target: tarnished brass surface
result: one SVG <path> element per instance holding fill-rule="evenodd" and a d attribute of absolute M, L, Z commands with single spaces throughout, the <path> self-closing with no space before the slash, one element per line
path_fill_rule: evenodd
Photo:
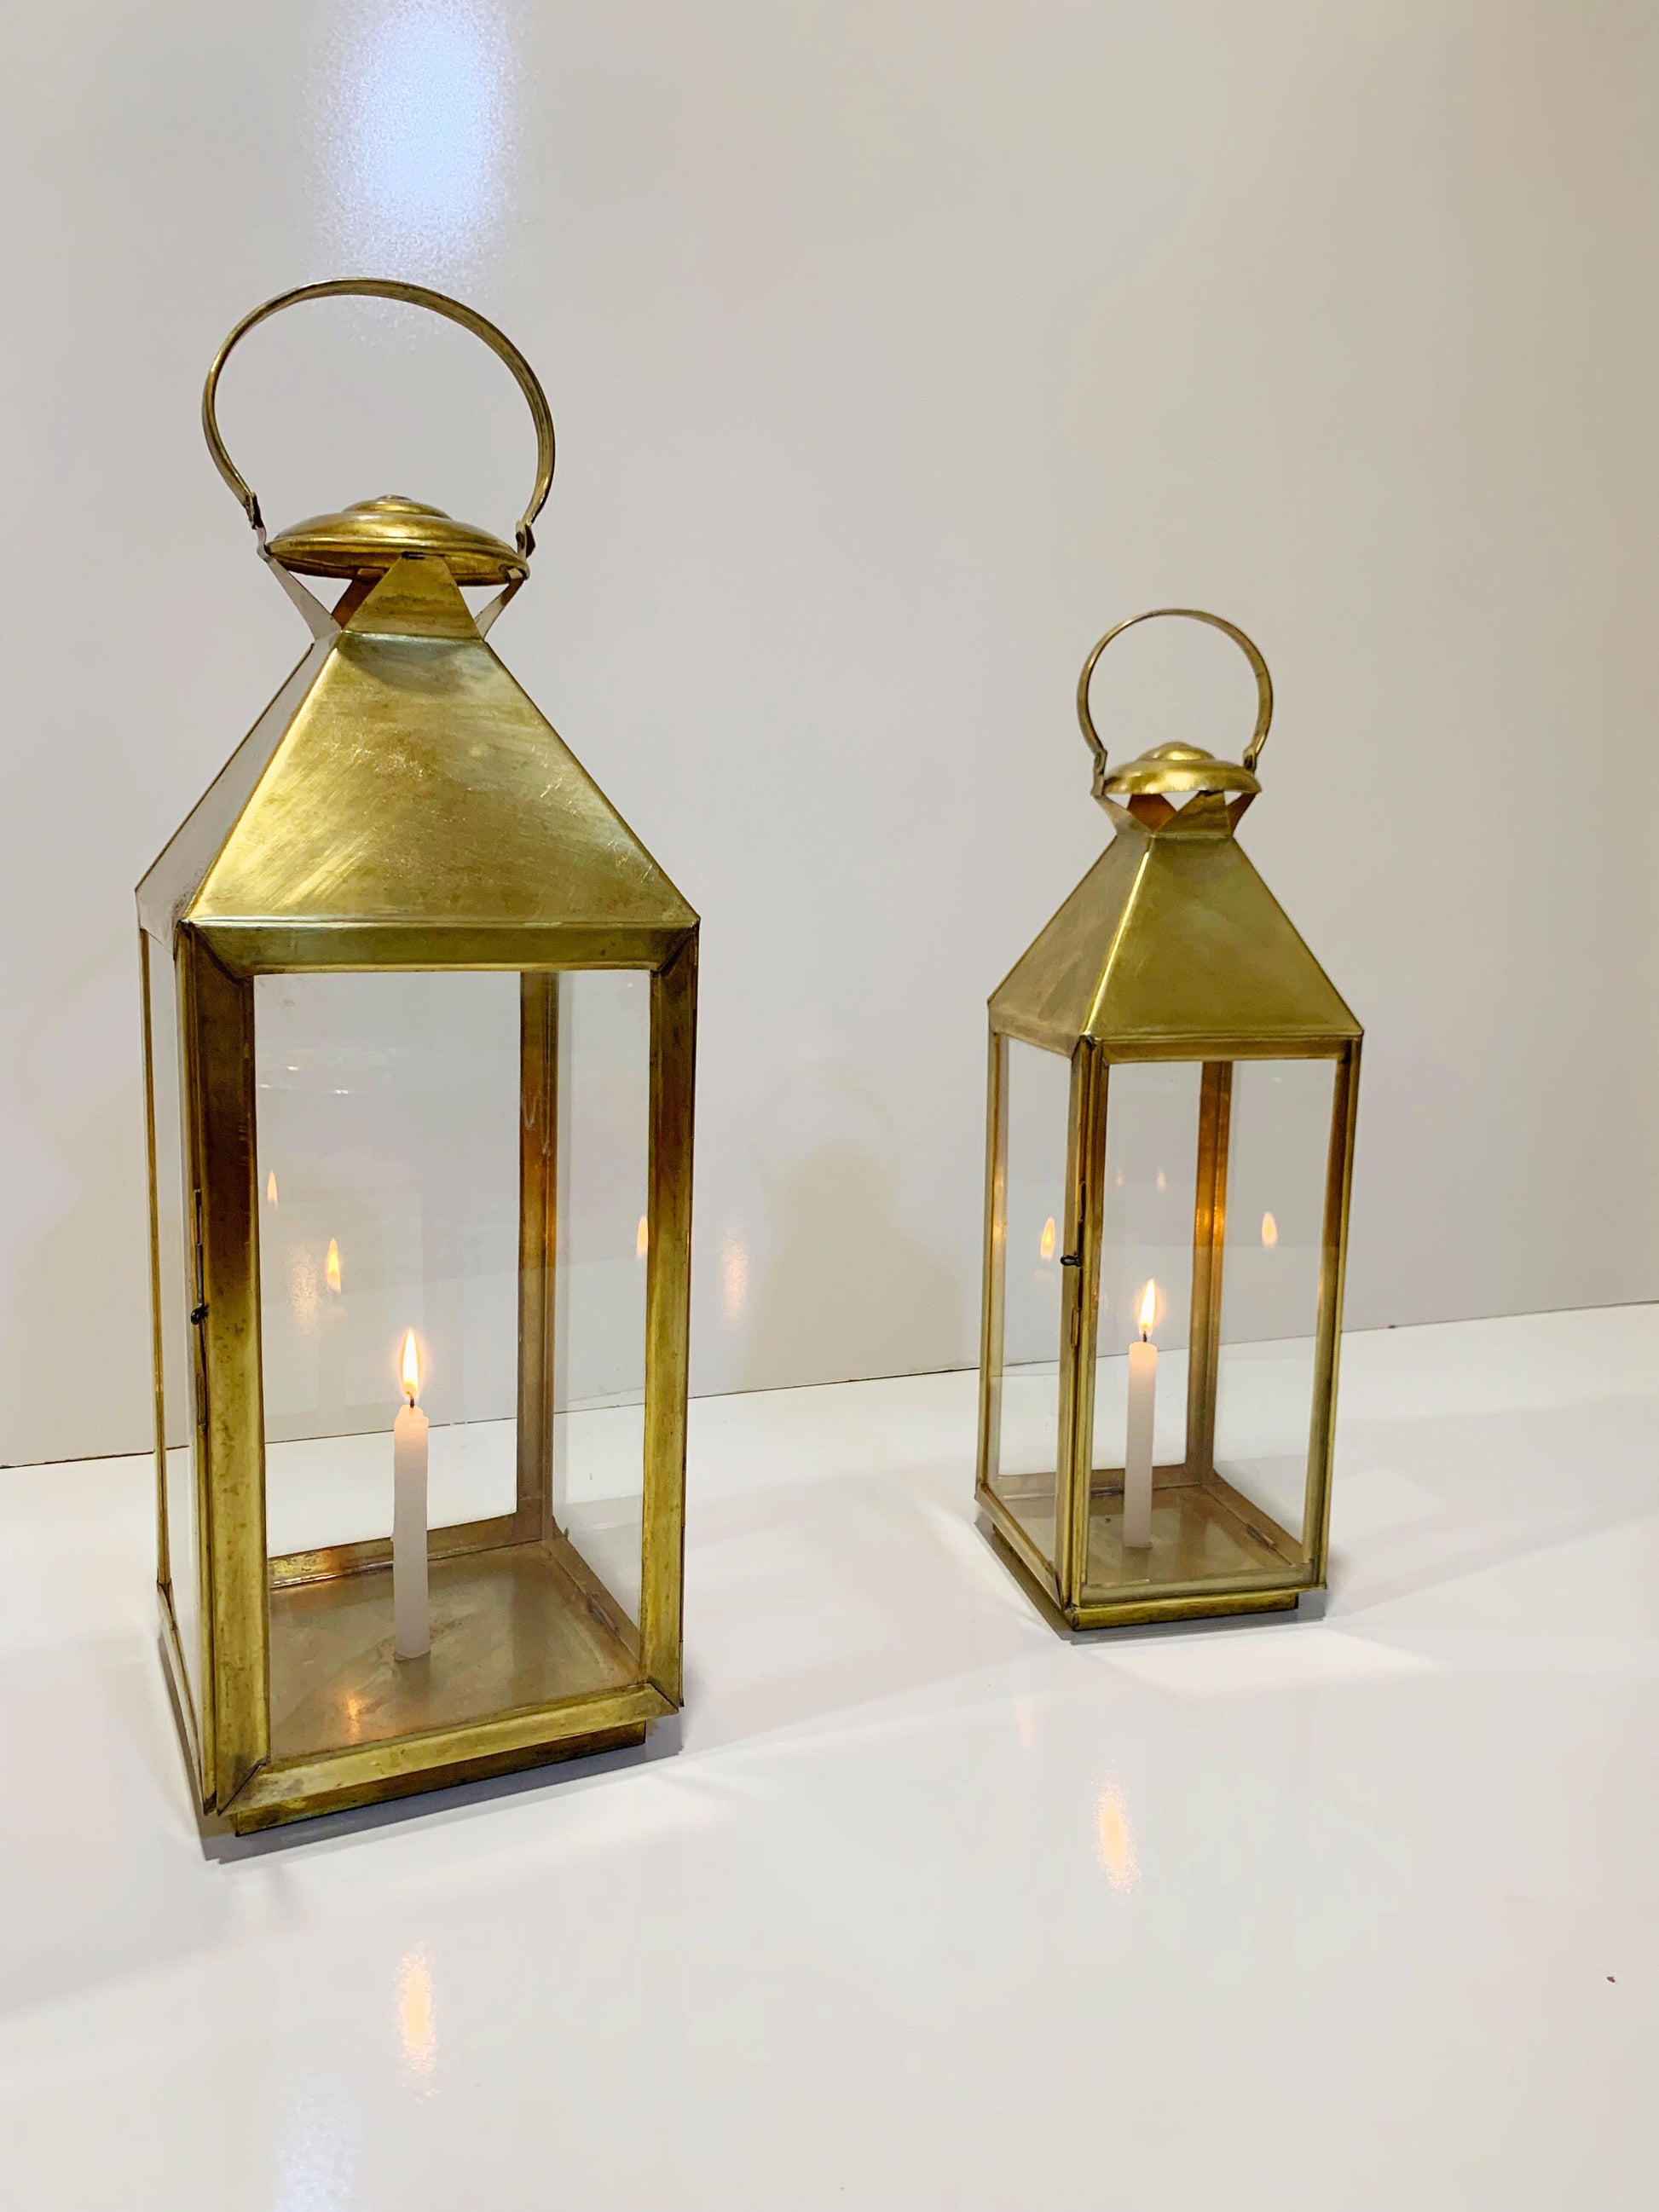
<path fill-rule="evenodd" d="M 557 1248 L 559 976 L 553 972 L 520 976 L 520 1220 L 517 1411 L 517 1503 L 514 1517 L 514 1534 L 520 1539 L 550 1536 L 555 1401 L 556 1262 Z"/>
<path fill-rule="evenodd" d="M 641 1741 L 645 1725 L 673 1710 L 653 1686 L 647 1684 L 543 1707 L 499 1714 L 458 1726 L 363 1746 L 266 1763 L 219 1814 L 240 1833 L 313 1814 L 394 1797 Z"/>
<path fill-rule="evenodd" d="M 501 584 L 526 575 L 526 564 L 501 540 L 473 526 L 454 520 L 441 510 L 396 495 L 386 495 L 333 514 L 309 518 L 284 530 L 269 541 L 270 556 L 289 571 L 320 577 L 357 578 L 383 573 L 405 555 L 429 555 L 441 558 L 458 585 Z"/>
<path fill-rule="evenodd" d="M 233 331 L 208 378 L 203 414 L 210 450 L 264 541 L 258 505 L 219 441 L 213 399 L 226 355 L 248 328 L 292 301 L 353 292 L 426 304 L 486 337 L 519 379 L 538 423 L 538 482 L 518 533 L 518 554 L 415 501 L 378 501 L 290 532 L 293 567 L 350 576 L 331 611 L 273 560 L 271 568 L 313 631 L 312 647 L 139 886 L 140 923 L 175 965 L 181 1042 L 181 1105 L 194 1275 L 191 1286 L 203 1610 L 200 1698 L 193 1710 L 168 1593 L 165 1525 L 158 1529 L 165 1657 L 206 1814 L 244 1829 L 629 1741 L 679 1702 L 697 916 L 483 641 L 483 632 L 521 579 L 554 462 L 551 416 L 529 366 L 482 317 L 419 288 L 375 280 L 306 287 L 258 309 Z M 277 971 L 479 969 L 518 971 L 521 998 L 519 1469 L 514 1512 L 431 1534 L 432 1656 L 402 1666 L 389 1657 L 389 1545 L 381 1538 L 267 1559 L 255 1152 L 253 977 Z M 633 966 L 653 976 L 641 1620 L 638 1630 L 552 1524 L 550 1442 L 559 969 Z M 154 1072 L 148 1061 L 154 1318 L 160 1321 Z M 475 617 L 457 586 L 503 576 L 507 589 Z M 165 1449 L 158 1328 L 158 1438 Z"/>
<path fill-rule="evenodd" d="M 1119 623 L 1091 652 L 1079 680 L 1077 710 L 1094 757 L 1094 789 L 1116 826 L 1114 841 L 991 998 L 984 1285 L 976 1495 L 1001 1547 L 1054 1614 L 1075 1628 L 1286 1607 L 1325 1580 L 1340 1313 L 1352 1164 L 1359 1026 L 1235 841 L 1239 818 L 1259 787 L 1253 771 L 1272 718 L 1272 681 L 1256 647 L 1231 623 L 1194 610 L 1159 610 L 1212 623 L 1239 642 L 1257 677 L 1259 713 L 1242 769 L 1191 746 L 1166 746 L 1111 774 L 1088 708 L 1089 684 L 1103 647 L 1132 623 Z M 1303 1534 L 1290 1532 L 1218 1473 L 1214 1464 L 1232 1070 L 1240 1060 L 1310 1058 L 1334 1062 Z M 1154 1472 L 1152 1545 L 1127 1558 L 1121 1540 L 1122 1472 L 1093 1467 L 1093 1404 L 1112 1068 L 1129 1062 L 1201 1062 L 1192 1259 L 1186 1459 Z M 1059 1438 L 1055 1469 L 1010 1480 L 998 1475 L 1006 1249 L 1007 1037 L 1070 1059 L 1063 1294 L 1058 1358 Z"/>
<path fill-rule="evenodd" d="M 675 1706 L 681 1699 L 684 1494 L 689 1359 L 695 1061 L 698 945 L 695 931 L 652 981 L 648 1182 L 650 1212 L 647 1267 L 647 1347 L 641 1641 L 645 1670 L 650 1680 Z"/>
<path fill-rule="evenodd" d="M 368 1572 L 390 1565 L 392 1553 L 390 1537 L 375 1537 L 273 1555 L 268 1561 L 268 1578 L 272 1590 Z M 518 1511 L 430 1528 L 428 1540 L 428 1559 L 433 1561 L 496 1548 L 527 1540 Z"/>
<path fill-rule="evenodd" d="M 983 1497 L 991 1497 L 999 1484 L 1004 1358 L 1007 1149 L 1006 1040 L 993 1029 L 988 1038 L 985 1211 L 986 1231 L 982 1266 L 981 1342 L 976 1491 Z"/>
<path fill-rule="evenodd" d="M 507 931 L 525 967 L 562 960 L 561 935 L 604 931 L 621 940 L 690 929 L 696 915 L 477 632 L 459 589 L 439 562 L 404 560 L 388 572 L 351 616 L 184 909 L 191 923 L 271 932 L 291 921 L 318 933 L 319 957 L 295 964 L 325 965 L 330 927 Z"/>
<path fill-rule="evenodd" d="M 1358 1025 L 1228 829 L 1210 836 L 1182 833 L 1185 809 L 1163 830 L 1128 821 L 991 998 L 991 1020 L 997 1029 L 1047 1049 L 1069 1052 L 1081 1037 L 1101 1045 L 1109 1059 L 1234 1060 L 1248 1057 L 1330 1056 L 1360 1033 Z"/>
<path fill-rule="evenodd" d="M 198 1308 L 191 1320 L 198 1344 L 198 1431 L 201 1468 L 201 1549 L 206 1565 L 203 1719 L 211 1762 L 207 1779 L 218 1802 L 225 1802 L 268 1753 L 264 1421 L 255 1194 L 255 1117 L 252 989 L 250 981 L 229 975 L 193 932 L 179 933 L 188 1146 L 185 1157 L 198 1207 Z"/>
<path fill-rule="evenodd" d="M 429 1576 L 433 1648 L 426 1659 L 401 1662 L 393 1656 L 392 1574 L 385 1570 L 277 1590 L 271 1597 L 270 1754 L 276 1759 L 356 1747 L 469 1723 L 482 1714 L 542 1706 L 630 1686 L 641 1676 L 636 1639 L 620 1612 L 596 1597 L 591 1576 L 579 1582 L 564 1546 L 527 1544 L 431 1561 Z"/>
<path fill-rule="evenodd" d="M 1197 1472 L 1212 1466 L 1218 1370 L 1226 1211 L 1225 1199 L 1233 1069 L 1231 1061 L 1205 1063 L 1200 1081 L 1194 1234 L 1186 1437 L 1188 1469 Z"/>
<path fill-rule="evenodd" d="M 1123 1597 L 1103 1606 L 1087 1602 L 1068 1610 L 1059 1605 L 1046 1567 L 1034 1567 L 1031 1549 L 1011 1540 L 1010 1532 L 1018 1528 L 1008 1516 L 986 1511 L 985 1529 L 992 1547 L 1051 1625 L 1063 1633 L 1297 1609 L 1303 1591 L 1280 1589 L 1220 1591 L 1207 1587 L 1202 1595 Z"/>

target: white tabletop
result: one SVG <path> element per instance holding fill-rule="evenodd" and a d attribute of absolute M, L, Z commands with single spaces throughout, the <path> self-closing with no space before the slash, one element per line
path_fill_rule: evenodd
<path fill-rule="evenodd" d="M 0 2197 L 10 2212 L 339 2207 L 878 2208 L 883 2212 L 1030 2207 L 1646 2208 L 1659 2161 L 1659 1310 L 1650 1306 L 1353 1336 L 1346 1346 L 1330 1595 L 1289 1617 L 1062 1641 L 1038 1618 L 974 1528 L 974 1377 L 959 1374 L 707 1401 L 694 1407 L 687 1600 L 689 1709 L 644 1751 L 203 1850 L 191 1816 L 153 1639 L 149 1468 L 137 1458 L 0 1474 Z"/>

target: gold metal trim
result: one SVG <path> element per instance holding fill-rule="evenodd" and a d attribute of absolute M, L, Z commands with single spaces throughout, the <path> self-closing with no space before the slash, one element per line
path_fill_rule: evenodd
<path fill-rule="evenodd" d="M 1224 1254 L 1227 1163 L 1232 1082 L 1231 1061 L 1206 1061 L 1200 1079 L 1199 1130 L 1190 1312 L 1186 1447 L 1187 1468 L 1197 1480 L 1213 1473 L 1214 1426 L 1219 1365 L 1221 1306 Z"/>
<path fill-rule="evenodd" d="M 647 1331 L 642 1569 L 640 1636 L 643 1670 L 672 1706 L 678 1706 L 683 1695 L 682 1630 L 687 1397 L 688 1394 L 695 1062 L 698 944 L 693 930 L 670 962 L 652 977 L 648 1170 L 649 1236 L 647 1261 Z"/>
<path fill-rule="evenodd" d="M 1268 734 L 1273 711 L 1273 692 L 1270 672 L 1261 651 L 1239 627 L 1212 612 L 1189 608 L 1168 607 L 1146 611 L 1113 625 L 1094 645 L 1083 665 L 1077 689 L 1077 708 L 1080 727 L 1094 757 L 1094 787 L 1097 798 L 1105 795 L 1108 755 L 1091 714 L 1088 695 L 1096 667 L 1107 647 L 1128 629 L 1151 619 L 1175 617 L 1194 620 L 1216 629 L 1232 639 L 1245 654 L 1256 680 L 1258 708 L 1255 722 L 1243 756 L 1243 768 L 1253 781 L 1257 762 Z"/>
<path fill-rule="evenodd" d="M 210 1626 L 203 1684 L 211 1680 L 212 1717 L 203 1730 L 214 1758 L 209 1781 L 217 1802 L 225 1803 L 269 1753 L 265 1508 L 255 1164 L 254 1009 L 252 982 L 229 975 L 192 929 L 179 932 L 186 1076 L 191 1102 L 190 1174 L 198 1210 L 198 1462 L 203 1470 L 200 1553 L 207 1577 L 202 1616 Z"/>
<path fill-rule="evenodd" d="M 1005 1042 L 994 1027 L 988 1032 L 985 1220 L 987 1228 L 983 1260 L 977 1490 L 990 1498 L 999 1480 L 1005 1332 L 1007 1115 L 1006 1109 L 1007 1057 Z"/>
<path fill-rule="evenodd" d="M 1341 1328 L 1357 1119 L 1360 1043 L 1355 1040 L 1339 1060 L 1335 1074 L 1319 1292 L 1319 1328 L 1316 1351 L 1314 1431 L 1310 1443 L 1304 1523 L 1316 1580 L 1322 1585 L 1328 1571 L 1329 1522 Z"/>
<path fill-rule="evenodd" d="M 258 325 L 286 307 L 311 300 L 344 296 L 380 298 L 423 307 L 460 325 L 481 339 L 508 368 L 527 403 L 535 427 L 538 449 L 534 488 L 515 532 L 516 549 L 527 562 L 533 551 L 532 525 L 548 496 L 556 461 L 553 420 L 543 387 L 528 362 L 495 325 L 461 301 L 429 289 L 392 279 L 352 278 L 331 280 L 295 289 L 272 297 L 244 316 L 228 333 L 210 366 L 202 395 L 202 421 L 204 437 L 218 471 L 242 506 L 252 529 L 263 538 L 264 527 L 258 501 L 232 461 L 220 433 L 216 416 L 216 394 L 220 378 L 233 349 Z"/>
<path fill-rule="evenodd" d="M 514 1534 L 522 1538 L 550 1534 L 555 1399 L 556 1264 L 557 1246 L 557 1128 L 561 982 L 557 972 L 525 973 L 520 980 L 520 1102 L 519 1297 L 519 1358 L 516 1436 L 518 1469 Z"/>
<path fill-rule="evenodd" d="M 645 1723 L 670 1713 L 674 1707 L 652 1684 L 490 1717 L 448 1729 L 266 1764 L 251 1777 L 234 1800 L 221 1808 L 238 1832 L 250 1832 L 307 1814 L 339 1809 L 604 1748 L 618 1730 L 635 1731 L 627 1740 L 641 1741 Z"/>

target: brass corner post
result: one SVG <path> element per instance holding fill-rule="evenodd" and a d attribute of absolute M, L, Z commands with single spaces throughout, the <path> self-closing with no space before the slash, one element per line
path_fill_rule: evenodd
<path fill-rule="evenodd" d="M 652 980 L 648 1177 L 651 1234 L 647 1255 L 647 1346 L 641 1648 L 645 1673 L 672 1705 L 678 1705 L 683 1694 L 682 1602 L 689 1346 L 695 1049 L 698 947 L 695 927 Z"/>
<path fill-rule="evenodd" d="M 1107 1099 L 1107 1069 L 1102 1054 L 1085 1042 L 1073 1056 L 1068 1141 L 1066 1264 L 1059 1416 L 1060 1483 L 1056 1501 L 1054 1581 L 1060 1605 L 1070 1615 L 1081 1606 L 1088 1570 L 1088 1547 L 1093 1465 L 1093 1411 Z"/>
<path fill-rule="evenodd" d="M 1227 1164 L 1233 1073 L 1231 1062 L 1205 1062 L 1200 1084 L 1190 1317 L 1186 1435 L 1187 1471 L 1198 1481 L 1214 1472 L 1216 1395 L 1218 1377 L 1225 1224 Z"/>
<path fill-rule="evenodd" d="M 554 1533 L 552 1482 L 555 1409 L 560 1015 L 561 978 L 556 972 L 525 972 L 520 977 L 519 1334 L 517 1405 L 517 1495 L 513 1537 L 515 1541 L 544 1540 Z"/>
<path fill-rule="evenodd" d="M 992 1029 L 988 1039 L 987 1135 L 985 1217 L 988 1224 L 983 1260 L 977 1492 L 991 1504 L 1000 1465 L 1005 1305 L 1007 1137 L 1006 1040 Z"/>

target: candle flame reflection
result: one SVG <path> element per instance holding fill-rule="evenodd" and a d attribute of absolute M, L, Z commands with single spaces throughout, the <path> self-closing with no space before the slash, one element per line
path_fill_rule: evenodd
<path fill-rule="evenodd" d="M 431 1966 L 424 1949 L 410 1952 L 400 1960 L 398 2008 L 399 2033 L 404 2063 L 416 2075 L 429 2077 L 434 2069 L 437 2040 Z"/>
<path fill-rule="evenodd" d="M 1271 1211 L 1264 1212 L 1261 1224 L 1261 1239 L 1263 1248 L 1272 1249 L 1276 1246 L 1279 1239 L 1279 1231 L 1274 1215 Z"/>
<path fill-rule="evenodd" d="M 1148 1335 L 1157 1317 L 1157 1288 L 1155 1280 L 1149 1279 L 1145 1287 L 1139 1309 L 1138 1324 L 1143 1338 Z"/>
<path fill-rule="evenodd" d="M 1040 1237 L 1040 1257 L 1046 1261 L 1053 1258 L 1055 1247 L 1056 1225 L 1054 1217 L 1049 1217 L 1046 1221 Z"/>
<path fill-rule="evenodd" d="M 340 1255 L 337 1242 L 331 1237 L 327 1249 L 325 1265 L 325 1276 L 329 1291 L 337 1295 L 340 1294 L 342 1286 Z"/>
<path fill-rule="evenodd" d="M 407 1331 L 402 1345 L 400 1372 L 401 1386 L 412 1406 L 418 1395 L 420 1386 L 420 1364 L 417 1342 L 414 1330 L 411 1327 Z"/>
<path fill-rule="evenodd" d="M 1122 1797 L 1115 1784 L 1109 1784 L 1102 1791 L 1097 1802 L 1097 1846 L 1098 1861 L 1114 1890 L 1126 1892 L 1134 1887 L 1139 1874 L 1133 1838 Z"/>

